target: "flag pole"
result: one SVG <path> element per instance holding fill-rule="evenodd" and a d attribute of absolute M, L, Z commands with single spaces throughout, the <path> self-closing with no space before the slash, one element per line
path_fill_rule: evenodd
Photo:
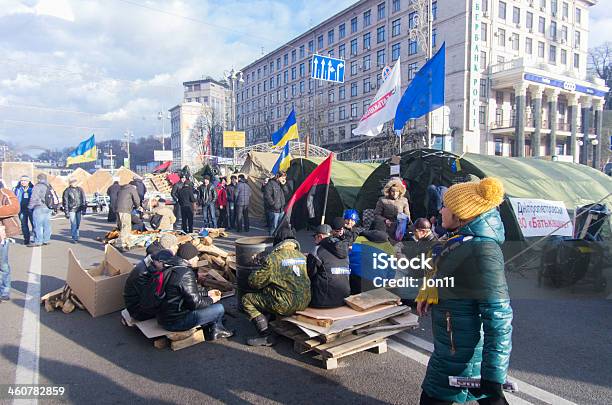
<path fill-rule="evenodd" d="M 324 201 L 323 210 L 321 221 L 321 225 L 325 223 L 326 213 L 327 202 L 328 198 L 329 188 L 331 182 L 331 178 L 327 183 L 326 185 Z M 331 161 L 330 163 L 330 177 L 331 175 Z"/>

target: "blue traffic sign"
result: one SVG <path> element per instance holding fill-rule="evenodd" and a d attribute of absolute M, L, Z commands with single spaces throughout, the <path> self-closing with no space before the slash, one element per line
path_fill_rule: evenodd
<path fill-rule="evenodd" d="M 340 83 L 344 83 L 345 61 L 341 59 L 337 59 L 320 55 L 314 54 L 311 63 L 311 78 L 316 79 Z"/>

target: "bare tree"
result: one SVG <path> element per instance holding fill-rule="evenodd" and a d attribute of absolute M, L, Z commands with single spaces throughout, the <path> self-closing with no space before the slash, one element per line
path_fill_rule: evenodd
<path fill-rule="evenodd" d="M 190 136 L 190 142 L 195 155 L 195 161 L 199 164 L 204 165 L 208 163 L 211 156 L 219 156 L 223 155 L 222 137 L 223 129 L 223 118 L 221 113 L 211 106 L 203 104 L 198 117 L 192 129 Z"/>
<path fill-rule="evenodd" d="M 589 50 L 589 69 L 600 78 L 604 80 L 607 87 L 612 88 L 612 42 L 605 42 L 599 46 Z M 612 109 L 612 93 L 609 91 L 605 98 L 605 109 Z"/>

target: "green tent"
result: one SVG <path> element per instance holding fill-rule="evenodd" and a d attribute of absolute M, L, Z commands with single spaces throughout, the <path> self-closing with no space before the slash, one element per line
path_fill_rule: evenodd
<path fill-rule="evenodd" d="M 448 152 L 424 149 L 407 151 L 401 155 L 401 177 L 407 181 L 411 202 L 411 210 L 413 218 L 424 216 L 427 212 L 426 201 L 426 187 L 431 184 L 449 186 L 457 182 L 466 181 L 474 178 L 495 177 L 502 181 L 508 197 L 545 199 L 563 201 L 571 216 L 576 207 L 599 201 L 612 191 L 612 178 L 596 170 L 584 165 L 529 158 L 511 158 L 467 153 L 459 161 L 460 170 L 454 170 L 458 156 Z M 368 208 L 374 208 L 383 186 L 390 176 L 390 161 L 387 161 L 372 173 L 365 183 L 357 199 L 357 209 L 361 211 Z M 505 200 L 500 209 L 508 240 L 521 240 L 522 236 L 509 201 Z M 612 208 L 612 198 L 608 197 L 603 202 Z"/>
<path fill-rule="evenodd" d="M 331 180 L 327 202 L 326 217 L 328 223 L 333 217 L 342 215 L 344 209 L 355 207 L 358 194 L 365 181 L 377 167 L 378 163 L 357 163 L 334 160 L 332 163 Z M 291 165 L 287 172 L 288 180 L 295 191 L 304 180 L 325 158 L 312 157 L 314 158 L 296 158 L 291 161 Z M 300 201 L 295 207 L 292 222 L 293 226 L 299 229 L 307 226 L 307 218 L 304 201 Z M 320 221 L 320 211 L 322 211 L 322 207 L 317 207 L 317 217 L 313 222 Z"/>

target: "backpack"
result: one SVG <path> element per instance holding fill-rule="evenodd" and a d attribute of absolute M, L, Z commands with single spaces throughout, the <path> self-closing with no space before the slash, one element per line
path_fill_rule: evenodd
<path fill-rule="evenodd" d="M 47 185 L 47 188 L 44 199 L 44 202 L 47 207 L 48 208 L 52 210 L 57 210 L 60 204 L 60 201 L 58 196 L 54 189 L 53 189 L 51 185 Z"/>
<path fill-rule="evenodd" d="M 161 305 L 166 296 L 165 290 L 168 282 L 174 270 L 172 266 L 161 271 L 151 272 L 147 273 L 148 277 L 142 290 L 140 304 L 143 309 L 149 311 L 156 311 Z"/>
<path fill-rule="evenodd" d="M 151 216 L 150 221 L 151 228 L 156 231 L 159 227 L 163 218 L 163 216 L 159 214 L 156 213 Z"/>

